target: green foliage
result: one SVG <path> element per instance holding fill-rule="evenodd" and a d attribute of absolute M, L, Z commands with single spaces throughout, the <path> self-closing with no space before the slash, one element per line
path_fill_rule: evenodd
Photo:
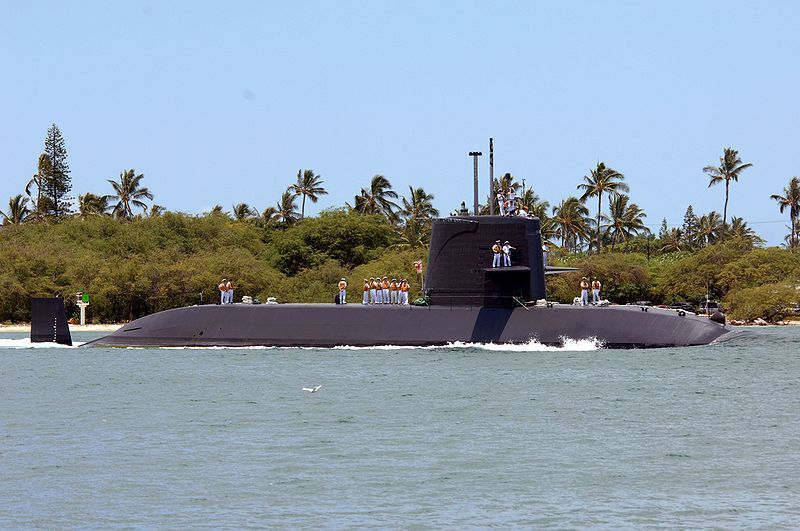
<path fill-rule="evenodd" d="M 375 276 L 409 279 L 411 301 L 422 295 L 420 277 L 412 267 L 414 260 L 427 260 L 426 247 L 408 245 L 383 215 L 367 215 L 335 209 L 290 225 L 235 221 L 219 212 L 197 217 L 169 211 L 157 217 L 118 220 L 106 215 L 75 216 L 56 223 L 47 221 L 0 226 L 0 321 L 24 321 L 29 319 L 29 297 L 59 294 L 67 299 L 69 313 L 78 314 L 72 299 L 78 290 L 93 294 L 88 318 L 96 322 L 120 322 L 165 309 L 198 303 L 201 295 L 206 303 L 218 300 L 217 284 L 224 277 L 233 280 L 237 300 L 243 295 L 278 298 L 281 302 L 332 302 L 339 277 L 347 277 L 351 303 L 360 300 L 363 279 Z M 757 301 L 773 292 L 748 290 L 787 281 L 800 283 L 800 255 L 781 248 L 753 249 L 752 241 L 744 238 L 711 245 L 700 250 L 651 255 L 650 261 L 641 252 L 551 255 L 552 264 L 580 267 L 580 273 L 547 276 L 549 299 L 570 302 L 579 292 L 580 276 L 597 276 L 603 284 L 603 296 L 618 304 L 647 298 L 659 304 L 684 299 L 697 303 L 704 298 L 708 281 L 712 297 L 736 308 L 743 317 L 754 314 L 744 296 L 755 293 Z M 636 237 L 622 246 L 634 252 L 645 240 Z"/>
<path fill-rule="evenodd" d="M 350 269 L 374 259 L 381 255 L 397 239 L 394 230 L 381 216 L 365 216 L 338 210 L 322 212 L 319 217 L 305 219 L 284 231 L 273 234 L 271 238 L 271 248 L 268 253 L 268 259 L 271 264 L 286 275 L 292 276 L 305 269 L 319 266 L 329 260 L 335 260 L 343 268 Z"/>
<path fill-rule="evenodd" d="M 746 240 L 736 239 L 720 244 L 707 246 L 694 254 L 678 260 L 664 267 L 654 284 L 655 299 L 659 302 L 670 303 L 681 300 L 696 301 L 704 300 L 706 294 L 706 287 L 711 298 L 721 298 L 726 292 L 725 287 L 720 284 L 719 276 L 725 265 L 734 261 L 743 254 L 752 251 L 752 243 Z"/>
<path fill-rule="evenodd" d="M 750 321 L 759 318 L 772 322 L 779 321 L 792 313 L 792 309 L 800 304 L 800 282 L 780 282 L 733 291 L 728 298 L 727 305 L 729 309 L 729 315 L 731 319 Z"/>
<path fill-rule="evenodd" d="M 597 277 L 602 284 L 602 297 L 618 303 L 626 303 L 650 298 L 651 278 L 646 257 L 636 254 L 602 253 L 583 258 L 575 263 L 571 267 L 578 267 L 581 271 L 574 273 L 547 276 L 548 298 L 564 303 L 571 303 L 573 298 L 580 295 L 580 281 L 583 276 Z"/>

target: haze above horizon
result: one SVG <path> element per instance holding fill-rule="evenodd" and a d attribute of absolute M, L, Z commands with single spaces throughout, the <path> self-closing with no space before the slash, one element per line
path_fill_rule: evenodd
<path fill-rule="evenodd" d="M 789 221 L 768 196 L 782 192 L 792 175 L 800 175 L 800 157 L 795 130 L 800 117 L 797 101 L 800 4 L 792 2 L 499 2 L 495 3 L 357 2 L 243 2 L 232 5 L 188 1 L 107 3 L 87 1 L 75 4 L 50 2 L 8 3 L 0 23 L 0 46 L 5 82 L 0 85 L 0 202 L 22 191 L 36 168 L 48 126 L 56 122 L 65 136 L 74 193 L 111 193 L 107 180 L 117 178 L 123 169 L 135 168 L 160 205 L 194 214 L 243 201 L 259 209 L 274 204 L 302 167 L 321 174 L 329 194 L 306 209 L 310 214 L 346 203 L 377 174 L 386 175 L 400 195 L 419 185 L 435 195 L 434 205 L 444 214 L 472 200 L 472 150 L 484 152 L 480 161 L 481 199 L 488 193 L 488 137 L 495 139 L 495 176 L 510 172 L 552 205 L 569 195 L 599 160 L 624 174 L 633 198 L 648 214 L 647 222 L 655 232 L 663 217 L 678 226 L 689 203 L 697 214 L 723 210 L 724 186 L 709 189 L 703 166 L 718 164 L 724 146 L 737 148 L 743 161 L 754 163 L 731 188 L 729 215 L 742 216 L 771 245 L 782 243 Z"/>

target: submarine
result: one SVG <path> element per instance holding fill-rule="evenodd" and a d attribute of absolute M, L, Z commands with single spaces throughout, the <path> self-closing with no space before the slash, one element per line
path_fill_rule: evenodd
<path fill-rule="evenodd" d="M 459 342 L 520 344 L 535 341 L 547 345 L 562 345 L 565 340 L 591 339 L 608 348 L 643 348 L 703 345 L 724 339 L 731 331 L 721 314 L 708 318 L 681 311 L 632 305 L 578 306 L 546 302 L 546 276 L 575 270 L 544 265 L 539 218 L 494 216 L 460 216 L 434 220 L 429 253 L 424 293 L 427 306 L 336 304 L 199 305 L 166 310 L 134 320 L 111 334 L 82 345 L 86 347 L 237 347 L 252 346 L 303 347 L 436 346 Z M 510 267 L 492 267 L 492 246 L 496 240 L 509 240 L 514 248 Z"/>

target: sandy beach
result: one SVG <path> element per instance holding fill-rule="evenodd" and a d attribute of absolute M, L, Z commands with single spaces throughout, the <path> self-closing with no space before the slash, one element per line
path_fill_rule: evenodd
<path fill-rule="evenodd" d="M 113 332 L 120 328 L 123 324 L 96 324 L 78 325 L 70 324 L 69 327 L 71 332 Z M 30 332 L 30 324 L 13 324 L 11 325 L 0 325 L 0 332 Z"/>

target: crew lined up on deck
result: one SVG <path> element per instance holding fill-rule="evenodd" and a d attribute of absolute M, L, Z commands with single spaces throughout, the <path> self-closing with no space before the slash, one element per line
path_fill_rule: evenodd
<path fill-rule="evenodd" d="M 509 241 L 505 241 L 502 245 L 498 239 L 492 247 L 493 256 L 492 267 L 494 268 L 503 266 L 507 267 L 511 267 L 511 255 L 510 257 L 511 250 L 515 250 L 516 248 L 510 245 Z"/>
<path fill-rule="evenodd" d="M 395 304 L 408 305 L 408 293 L 411 287 L 405 278 L 398 281 L 395 277 L 390 280 L 386 277 L 372 277 L 369 279 L 364 279 L 362 304 Z"/>

